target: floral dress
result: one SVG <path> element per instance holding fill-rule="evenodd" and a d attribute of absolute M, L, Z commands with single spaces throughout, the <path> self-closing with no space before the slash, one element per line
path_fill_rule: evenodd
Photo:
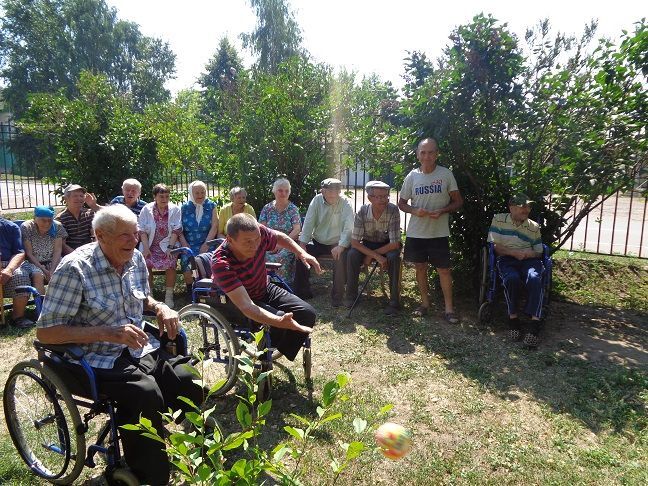
<path fill-rule="evenodd" d="M 196 221 L 196 206 L 193 202 L 189 201 L 183 204 L 181 208 L 182 214 L 182 225 L 185 238 L 194 254 L 198 254 L 202 245 L 205 241 L 208 234 L 211 228 L 213 213 L 216 209 L 216 205 L 213 201 L 206 199 L 203 204 L 203 213 L 200 221 Z M 189 263 L 189 257 L 183 254 L 181 257 L 181 268 L 183 272 L 190 270 Z"/>
<path fill-rule="evenodd" d="M 294 225 L 301 221 L 298 209 L 291 201 L 283 211 L 278 211 L 275 207 L 274 201 L 264 206 L 259 217 L 259 223 L 263 224 L 269 228 L 288 234 L 292 231 Z M 273 252 L 266 252 L 266 261 L 270 262 L 281 263 L 282 266 L 276 273 L 282 277 L 288 284 L 292 286 L 294 278 L 295 266 L 295 255 L 289 249 L 279 249 Z"/>
<path fill-rule="evenodd" d="M 153 240 L 150 245 L 150 255 L 145 259 L 148 267 L 158 270 L 164 270 L 176 268 L 176 256 L 168 257 L 160 246 L 160 242 L 169 236 L 169 211 L 167 210 L 162 214 L 155 205 L 152 212 L 155 223 L 155 232 Z M 182 227 L 172 232 L 178 236 L 182 231 Z"/>

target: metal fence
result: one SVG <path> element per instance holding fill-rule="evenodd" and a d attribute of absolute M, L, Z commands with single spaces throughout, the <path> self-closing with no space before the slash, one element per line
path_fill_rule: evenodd
<path fill-rule="evenodd" d="M 647 226 L 648 198 L 641 194 L 647 181 L 638 179 L 635 190 L 625 193 L 617 193 L 606 200 L 580 223 L 573 235 L 562 248 L 604 254 L 615 254 L 648 258 L 648 230 Z M 54 194 L 55 186 L 36 176 L 37 168 L 27 169 L 18 166 L 6 143 L 16 135 L 13 125 L 0 123 L 0 208 L 3 212 L 28 211 L 37 205 L 44 204 L 56 206 L 62 203 Z M 228 198 L 228 188 L 222 188 L 206 174 L 200 171 L 188 170 L 178 174 L 164 174 L 162 180 L 178 193 L 186 193 L 189 183 L 197 179 L 203 180 L 207 183 L 209 197 L 222 200 Z M 359 165 L 352 169 L 344 171 L 342 178 L 345 188 L 345 195 L 356 211 L 363 204 L 367 202 L 364 185 L 373 177 L 363 166 Z M 407 225 L 408 215 L 401 212 L 401 223 L 404 230 Z M 398 197 L 398 191 L 392 191 L 390 200 L 395 203 Z M 382 179 L 392 184 L 393 178 L 388 176 Z M 578 213 L 577 207 L 570 219 Z"/>

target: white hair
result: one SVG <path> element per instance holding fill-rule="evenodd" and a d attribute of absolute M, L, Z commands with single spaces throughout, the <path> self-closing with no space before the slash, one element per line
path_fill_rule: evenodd
<path fill-rule="evenodd" d="M 142 185 L 138 180 L 133 178 L 129 178 L 129 179 L 124 180 L 122 184 L 122 190 L 127 186 L 136 186 L 141 193 Z"/>
<path fill-rule="evenodd" d="M 246 197 L 247 195 L 247 191 L 242 187 L 236 186 L 231 189 L 229 193 L 230 197 L 230 199 L 233 199 L 236 194 L 243 193 Z"/>
<path fill-rule="evenodd" d="M 137 216 L 129 209 L 124 205 L 118 204 L 104 207 L 95 213 L 92 223 L 92 227 L 94 231 L 100 230 L 107 232 L 114 232 L 118 224 L 118 223 L 137 224 Z"/>
<path fill-rule="evenodd" d="M 273 182 L 272 191 L 274 194 L 276 190 L 281 187 L 287 187 L 290 192 L 291 190 L 291 185 L 288 179 L 286 178 L 279 178 Z"/>

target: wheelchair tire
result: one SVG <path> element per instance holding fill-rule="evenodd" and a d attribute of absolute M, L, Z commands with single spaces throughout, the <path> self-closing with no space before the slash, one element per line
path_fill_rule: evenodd
<path fill-rule="evenodd" d="M 303 356 L 303 360 L 304 376 L 306 381 L 311 380 L 312 372 L 312 352 L 310 347 L 304 347 L 302 351 Z"/>
<path fill-rule="evenodd" d="M 207 305 L 198 303 L 185 306 L 178 313 L 187 337 L 188 352 L 197 358 L 201 353 L 203 357 L 202 362 L 197 362 L 193 364 L 202 374 L 205 385 L 209 387 L 221 380 L 225 380 L 224 384 L 214 392 L 212 396 L 222 396 L 230 390 L 236 382 L 238 370 L 238 362 L 236 358 L 240 351 L 238 338 L 229 322 L 221 313 Z"/>
<path fill-rule="evenodd" d="M 492 321 L 492 305 L 488 302 L 483 302 L 480 306 L 478 313 L 478 318 L 479 324 L 484 325 L 489 325 Z"/>
<path fill-rule="evenodd" d="M 106 480 L 110 486 L 138 486 L 141 484 L 139 480 L 129 469 L 122 467 L 118 467 L 111 471 L 110 472 L 106 471 L 105 476 Z"/>
<path fill-rule="evenodd" d="M 489 284 L 489 264 L 488 251 L 487 247 L 482 247 L 480 254 L 480 278 L 479 301 L 480 307 L 485 301 L 488 288 Z"/>
<path fill-rule="evenodd" d="M 6 383 L 3 395 L 4 412 L 8 430 L 14 444 L 23 460 L 34 474 L 54 484 L 72 484 L 83 470 L 86 451 L 85 428 L 76 405 L 66 386 L 56 374 L 36 360 L 19 362 L 11 371 Z"/>

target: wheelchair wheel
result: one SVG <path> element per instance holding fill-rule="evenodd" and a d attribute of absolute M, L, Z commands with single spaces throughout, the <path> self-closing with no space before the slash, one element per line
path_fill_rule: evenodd
<path fill-rule="evenodd" d="M 487 302 L 483 302 L 480 306 L 478 313 L 478 318 L 479 324 L 484 325 L 489 325 L 492 321 L 492 308 L 491 303 Z"/>
<path fill-rule="evenodd" d="M 310 380 L 312 375 L 312 353 L 310 347 L 304 347 L 302 351 L 303 357 L 304 376 L 306 381 Z"/>
<path fill-rule="evenodd" d="M 109 472 L 106 470 L 105 476 L 107 481 L 110 486 L 139 486 L 140 482 L 136 476 L 129 470 L 123 467 L 119 467 Z"/>
<path fill-rule="evenodd" d="M 3 398 L 4 412 L 8 430 L 14 444 L 23 460 L 34 474 L 54 484 L 71 484 L 80 474 L 84 466 L 86 447 L 84 434 L 85 430 L 77 407 L 67 388 L 56 374 L 36 360 L 19 362 L 12 370 L 6 383 Z"/>
<path fill-rule="evenodd" d="M 489 283 L 489 264 L 488 251 L 487 247 L 482 247 L 480 255 L 480 279 L 479 302 L 480 307 L 485 301 L 486 299 L 486 294 L 488 289 Z"/>
<path fill-rule="evenodd" d="M 194 364 L 203 377 L 206 386 L 210 386 L 224 379 L 224 385 L 215 392 L 213 396 L 221 396 L 228 392 L 236 382 L 238 367 L 236 357 L 239 353 L 238 338 L 226 318 L 219 312 L 204 304 L 191 304 L 179 310 L 179 318 L 187 335 L 189 353 L 197 357 L 202 354 L 203 360 Z"/>

